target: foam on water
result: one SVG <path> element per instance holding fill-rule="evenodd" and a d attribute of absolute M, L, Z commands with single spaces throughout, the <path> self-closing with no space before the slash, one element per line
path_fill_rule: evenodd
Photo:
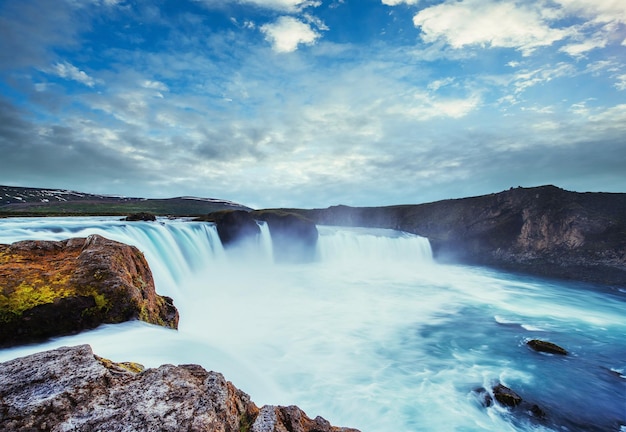
<path fill-rule="evenodd" d="M 16 219 L 0 221 L 0 243 L 30 238 L 58 239 L 96 233 L 140 247 L 154 272 L 158 292 L 173 296 L 182 316 L 178 332 L 137 322 L 103 326 L 95 330 L 38 345 L 0 350 L 0 361 L 60 345 L 90 343 L 98 354 L 118 361 L 135 360 L 151 367 L 166 363 L 196 363 L 221 372 L 260 404 L 299 404 L 310 416 L 322 415 L 335 424 L 357 427 L 366 432 L 445 430 L 467 431 L 618 430 L 626 421 L 626 382 L 622 376 L 626 366 L 626 311 L 624 297 L 577 286 L 520 277 L 478 268 L 434 264 L 427 239 L 393 231 L 320 227 L 318 261 L 306 264 L 272 265 L 272 246 L 267 227 L 262 223 L 260 243 L 247 250 L 223 251 L 213 225 L 174 221 L 130 224 L 109 219 L 76 219 Z M 499 381 L 550 413 L 547 421 L 538 422 L 526 415 L 514 415 L 499 406 L 483 407 L 473 390 L 479 387 L 489 388 Z M 565 347 L 572 355 L 560 357 L 535 353 L 524 342 L 537 336 Z"/>

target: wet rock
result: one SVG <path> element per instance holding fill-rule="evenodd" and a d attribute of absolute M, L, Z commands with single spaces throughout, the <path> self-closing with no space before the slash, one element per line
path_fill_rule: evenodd
<path fill-rule="evenodd" d="M 204 431 L 227 432 L 253 431 L 258 432 L 359 432 L 354 429 L 335 428 L 319 416 L 312 420 L 297 407 L 257 407 L 246 393 L 238 389 L 217 372 L 209 372 L 196 365 L 165 365 L 158 368 L 144 370 L 135 364 L 117 363 L 95 356 L 88 345 L 66 347 L 0 363 L 0 429 L 7 432 L 28 430 L 117 431 Z"/>
<path fill-rule="evenodd" d="M 527 344 L 529 347 L 538 352 L 542 352 L 560 355 L 566 355 L 569 353 L 565 349 L 553 343 L 540 340 L 534 339 L 528 341 Z"/>
<path fill-rule="evenodd" d="M 255 240 L 260 236 L 260 228 L 249 212 L 241 210 L 226 210 L 212 213 L 196 220 L 215 222 L 220 239 L 225 248 L 236 245 L 246 241 Z"/>
<path fill-rule="evenodd" d="M 252 211 L 252 216 L 267 223 L 271 235 L 274 257 L 277 262 L 309 262 L 314 260 L 316 256 L 316 249 L 319 234 L 315 223 L 308 219 L 299 215 L 278 210 Z"/>
<path fill-rule="evenodd" d="M 501 384 L 497 384 L 492 390 L 495 399 L 501 404 L 508 407 L 516 407 L 522 403 L 522 399 L 519 395 L 509 388 Z"/>
<path fill-rule="evenodd" d="M 479 388 L 475 388 L 472 392 L 473 394 L 481 404 L 481 405 L 485 407 L 489 407 L 493 405 L 493 399 L 492 397 L 487 390 L 483 387 L 477 387 Z"/>
<path fill-rule="evenodd" d="M 73 333 L 98 326 L 103 323 L 117 323 L 134 319 L 138 319 L 151 323 L 176 328 L 178 323 L 178 313 L 171 298 L 156 295 L 152 274 L 144 256 L 137 248 L 107 239 L 98 235 L 93 235 L 86 238 L 75 238 L 62 241 L 26 241 L 0 246 L 0 347 L 41 340 L 50 337 Z"/>

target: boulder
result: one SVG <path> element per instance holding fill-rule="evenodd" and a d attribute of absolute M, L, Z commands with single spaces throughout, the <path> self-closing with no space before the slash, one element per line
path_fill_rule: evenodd
<path fill-rule="evenodd" d="M 534 339 L 528 341 L 527 345 L 535 351 L 560 355 L 566 355 L 569 353 L 565 349 L 553 343 L 540 340 Z"/>
<path fill-rule="evenodd" d="M 267 406 L 260 409 L 251 401 L 249 396 L 216 372 L 209 372 L 197 365 L 167 365 L 145 370 L 133 363 L 115 363 L 94 355 L 89 345 L 66 347 L 0 363 L 0 429 L 7 432 L 28 430 L 117 431 L 147 431 L 276 432 L 359 432 L 354 429 L 333 427 L 320 416 L 312 420 L 296 406 L 284 407 Z"/>
<path fill-rule="evenodd" d="M 509 388 L 501 384 L 498 384 L 492 388 L 494 398 L 501 404 L 508 407 L 515 407 L 521 404 L 522 399 L 519 395 Z"/>
<path fill-rule="evenodd" d="M 316 226 L 314 222 L 298 214 L 285 212 L 277 210 L 265 210 L 263 211 L 253 211 L 252 216 L 267 223 L 270 232 L 274 257 L 277 262 L 309 262 L 315 260 L 317 244 L 319 234 Z"/>
<path fill-rule="evenodd" d="M 137 248 L 107 239 L 98 235 L 93 235 L 86 238 L 75 238 L 62 241 L 23 241 L 7 245 L 0 245 L 0 337 L 0 347 L 41 340 L 50 337 L 73 333 L 98 326 L 103 323 L 116 323 L 136 319 L 173 328 L 178 325 L 178 313 L 171 298 L 156 295 L 152 274 L 144 256 Z"/>

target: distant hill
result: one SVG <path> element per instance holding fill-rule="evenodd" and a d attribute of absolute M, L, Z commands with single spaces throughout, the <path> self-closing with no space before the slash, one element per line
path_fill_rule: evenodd
<path fill-rule="evenodd" d="M 165 199 L 150 199 L 142 198 L 92 194 L 68 190 L 6 186 L 0 186 L 0 216 L 42 216 L 75 215 L 126 215 L 134 213 L 145 212 L 165 216 L 198 216 L 225 209 L 252 210 L 240 204 L 225 200 L 210 198 L 188 197 L 180 197 Z"/>

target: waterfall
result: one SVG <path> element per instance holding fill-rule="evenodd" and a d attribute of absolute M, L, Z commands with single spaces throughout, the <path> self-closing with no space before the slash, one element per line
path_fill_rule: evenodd
<path fill-rule="evenodd" d="M 319 227 L 320 239 L 318 246 L 318 255 L 323 262 L 336 262 L 342 264 L 354 263 L 371 265 L 380 263 L 387 264 L 393 263 L 414 264 L 432 262 L 432 252 L 428 239 L 413 234 L 387 229 L 374 229 L 334 227 Z"/>
<path fill-rule="evenodd" d="M 0 243 L 10 243 L 22 240 L 61 240 L 73 237 L 84 237 L 95 234 L 136 247 L 144 253 L 152 271 L 158 292 L 176 298 L 181 295 L 180 284 L 197 274 L 217 266 L 232 265 L 236 266 L 258 264 L 263 265 L 272 264 L 272 241 L 267 222 L 258 221 L 261 233 L 256 243 L 247 243 L 234 250 L 226 251 L 219 238 L 215 225 L 211 223 L 161 219 L 157 222 L 128 222 L 109 217 L 78 217 L 74 218 L 16 218 L 3 220 L 0 232 Z M 399 231 L 380 229 L 365 229 L 320 226 L 317 257 L 320 262 L 337 265 L 373 266 L 396 264 L 414 265 L 432 262 L 432 255 L 428 239 Z"/>

